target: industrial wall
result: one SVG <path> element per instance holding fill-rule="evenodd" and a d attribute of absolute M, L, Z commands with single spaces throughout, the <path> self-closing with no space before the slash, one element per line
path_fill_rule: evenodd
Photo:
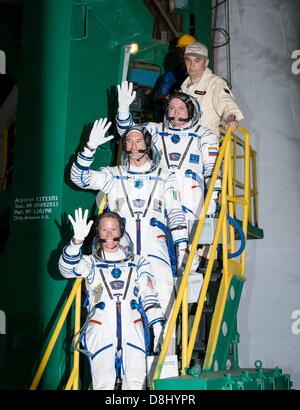
<path fill-rule="evenodd" d="M 300 148 L 300 5 L 299 0 L 231 0 L 229 6 L 230 27 L 231 63 L 233 91 L 246 118 L 243 123 L 252 133 L 252 145 L 258 154 L 259 225 L 264 231 L 264 240 L 248 242 L 247 281 L 243 292 L 238 319 L 238 324 L 241 340 L 239 354 L 241 367 L 253 366 L 255 359 L 262 360 L 264 367 L 279 367 L 291 375 L 295 388 L 300 389 L 300 289 L 299 244 L 300 222 L 299 214 L 300 192 L 300 163 L 299 158 Z M 215 70 L 217 74 L 226 77 L 227 69 L 224 59 L 226 48 L 219 48 L 216 53 Z M 221 7 L 217 25 L 222 25 L 223 17 Z"/>

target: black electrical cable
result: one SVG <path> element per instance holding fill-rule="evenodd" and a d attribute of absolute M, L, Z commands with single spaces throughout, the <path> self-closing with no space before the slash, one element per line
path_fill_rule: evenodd
<path fill-rule="evenodd" d="M 222 4 L 228 0 L 222 0 L 219 4 L 217 1 L 217 4 L 211 8 L 212 10 L 217 8 Z"/>
<path fill-rule="evenodd" d="M 211 9 L 215 11 L 213 11 L 213 22 L 212 35 L 213 39 L 212 44 L 212 49 L 220 48 L 226 46 L 226 63 L 227 77 L 226 82 L 231 90 L 231 60 L 230 51 L 229 18 L 229 0 L 224 0 L 216 3 Z M 224 4 L 225 10 L 225 28 L 216 27 L 217 22 L 217 18 L 218 8 L 221 4 Z M 220 44 L 216 44 L 216 33 L 218 32 L 224 37 L 225 41 Z"/>
<path fill-rule="evenodd" d="M 225 29 L 221 28 L 216 28 L 212 30 L 212 31 L 216 32 L 220 32 L 226 39 L 227 40 L 223 43 L 218 45 L 214 45 L 213 48 L 218 48 L 222 47 L 226 45 L 230 42 L 230 37 L 228 33 L 227 33 Z"/>

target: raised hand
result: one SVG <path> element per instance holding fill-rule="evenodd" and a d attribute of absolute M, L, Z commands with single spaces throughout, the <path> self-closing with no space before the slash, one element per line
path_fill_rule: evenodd
<path fill-rule="evenodd" d="M 109 141 L 115 137 L 112 135 L 105 137 L 105 134 L 110 127 L 111 126 L 111 122 L 107 122 L 107 118 L 101 119 L 103 118 L 100 119 L 95 121 L 89 136 L 89 139 L 87 145 L 89 149 L 93 150 L 97 149 L 97 147 Z"/>
<path fill-rule="evenodd" d="M 133 84 L 132 82 L 128 83 L 128 81 L 124 81 L 120 84 L 122 85 L 117 85 L 118 94 L 119 110 L 119 111 L 124 112 L 129 112 L 129 107 L 130 105 L 134 100 L 136 96 L 136 91 L 133 91 Z"/>
<path fill-rule="evenodd" d="M 67 215 L 73 227 L 74 234 L 74 238 L 78 241 L 83 241 L 89 233 L 90 230 L 93 223 L 92 219 L 88 222 L 87 223 L 88 212 L 87 208 L 85 211 L 83 216 L 82 214 L 82 210 L 83 209 L 79 208 L 75 210 L 75 221 L 71 215 Z"/>

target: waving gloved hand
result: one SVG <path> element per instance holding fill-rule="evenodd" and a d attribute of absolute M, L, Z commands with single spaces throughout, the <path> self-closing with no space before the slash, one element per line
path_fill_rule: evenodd
<path fill-rule="evenodd" d="M 128 83 L 128 81 L 124 81 L 120 84 L 122 85 L 117 85 L 118 95 L 119 109 L 118 109 L 120 114 L 121 113 L 124 115 L 128 116 L 129 114 L 129 107 L 130 105 L 134 100 L 136 96 L 136 91 L 133 91 L 133 84 L 132 82 Z"/>
<path fill-rule="evenodd" d="M 105 137 L 105 134 L 111 125 L 111 122 L 107 122 L 107 118 L 101 119 L 103 118 L 100 119 L 95 121 L 89 136 L 89 141 L 88 139 L 87 147 L 92 150 L 96 150 L 98 146 L 99 146 L 109 141 L 115 137 L 112 135 Z"/>
<path fill-rule="evenodd" d="M 160 340 L 160 339 L 162 332 L 162 326 L 161 322 L 158 322 L 154 324 L 152 328 L 153 328 L 154 339 L 153 342 L 153 352 L 155 353 L 159 353 L 161 345 Z"/>
<path fill-rule="evenodd" d="M 74 235 L 74 239 L 78 241 L 83 241 L 89 233 L 91 227 L 93 223 L 92 219 L 88 222 L 87 223 L 88 212 L 87 208 L 85 211 L 83 216 L 82 214 L 82 210 L 83 209 L 79 208 L 75 210 L 75 221 L 71 215 L 67 215 L 73 227 Z"/>

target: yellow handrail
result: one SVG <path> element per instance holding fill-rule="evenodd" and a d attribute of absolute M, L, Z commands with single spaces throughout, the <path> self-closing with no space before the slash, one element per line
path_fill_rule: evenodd
<path fill-rule="evenodd" d="M 256 159 L 257 155 L 256 151 L 252 149 L 249 144 L 250 154 L 250 168 L 250 178 L 249 182 L 250 186 L 249 219 L 249 223 L 257 228 L 259 226 L 258 207 L 258 200 L 257 177 L 257 166 Z M 244 195 L 237 195 L 237 188 L 244 191 L 246 187 L 241 182 L 237 180 L 237 160 L 242 158 L 245 162 L 245 154 L 246 134 L 244 134 L 249 132 L 243 127 L 239 126 L 238 131 L 244 136 L 242 138 L 235 134 L 233 134 L 232 139 L 233 149 L 232 147 L 233 171 L 233 180 L 232 178 L 233 196 L 236 197 L 240 197 Z M 237 147 L 244 149 L 243 154 L 239 155 L 237 153 Z M 221 132 L 221 142 L 222 140 L 222 136 L 226 128 L 222 125 L 220 126 Z M 235 213 L 235 204 L 234 206 L 234 215 Z"/>
<path fill-rule="evenodd" d="M 215 309 L 211 325 L 204 363 L 203 364 L 203 370 L 207 370 L 211 368 L 214 354 L 216 347 L 221 326 L 224 311 L 228 294 L 229 287 L 233 276 L 237 276 L 243 280 L 245 277 L 245 266 L 246 250 L 245 248 L 240 256 L 240 263 L 235 259 L 228 260 L 226 218 L 222 219 L 223 233 L 222 237 L 223 249 L 223 274 L 215 306 Z M 250 196 L 250 133 L 245 129 L 239 126 L 239 131 L 243 133 L 245 138 L 244 149 L 245 149 L 244 156 L 245 163 L 244 164 L 244 200 L 242 201 L 243 209 L 243 216 L 242 227 L 245 238 L 247 237 L 248 219 Z M 242 202 L 232 196 L 232 188 L 233 184 L 231 172 L 231 159 L 230 155 L 226 155 L 224 163 L 224 177 L 228 182 L 228 187 L 222 185 L 221 206 L 225 210 L 228 203 L 229 215 L 233 218 L 233 210 L 232 203 Z M 232 253 L 234 250 L 234 239 L 231 237 L 230 248 Z M 227 188 L 229 194 L 227 196 Z"/>
<path fill-rule="evenodd" d="M 153 378 L 152 383 L 160 377 L 161 371 L 163 366 L 171 336 L 182 304 L 182 334 L 188 334 L 188 317 L 186 313 L 188 278 L 192 262 L 204 222 L 213 188 L 223 161 L 224 159 L 221 199 L 221 208 L 216 228 L 214 240 L 212 244 L 209 259 L 201 289 L 196 312 L 188 343 L 187 354 L 186 351 L 186 340 L 188 336 L 182 337 L 182 367 L 181 374 L 184 375 L 190 363 L 204 304 L 212 270 L 215 256 L 220 237 L 222 231 L 223 253 L 223 273 L 222 286 L 228 289 L 230 283 L 230 279 L 233 274 L 243 277 L 245 270 L 245 249 L 240 256 L 241 262 L 237 264 L 236 260 L 228 260 L 228 233 L 226 215 L 227 211 L 231 217 L 234 218 L 236 204 L 241 204 L 244 208 L 242 226 L 245 237 L 247 237 L 248 215 L 249 211 L 250 179 L 250 135 L 248 131 L 241 127 L 237 128 L 245 136 L 245 142 L 235 135 L 233 137 L 233 159 L 231 156 L 231 129 L 228 129 L 221 145 L 214 172 L 211 182 L 204 204 L 204 208 L 199 220 L 192 244 L 191 249 L 183 275 L 173 310 Z M 236 167 L 235 162 L 237 158 L 236 151 L 236 144 L 243 142 L 244 150 L 244 195 L 243 199 L 236 198 Z M 215 330 L 209 334 L 214 334 L 213 343 L 211 341 L 207 350 L 213 354 L 215 347 L 222 316 L 225 300 L 223 296 L 226 292 L 221 292 L 222 300 L 223 303 L 216 304 L 216 313 L 211 328 Z M 235 249 L 234 227 L 229 226 L 229 244 L 230 252 L 233 253 Z M 234 162 L 232 165 L 232 158 Z"/>
<path fill-rule="evenodd" d="M 76 295 L 79 290 L 81 291 L 81 287 L 82 279 L 76 279 L 76 280 L 71 291 L 66 303 L 61 314 L 57 324 L 54 330 L 42 359 L 35 375 L 32 383 L 29 390 L 35 390 L 37 387 L 40 381 L 51 354 L 60 332 L 62 328 L 64 322 L 71 307 L 73 301 Z"/>
<path fill-rule="evenodd" d="M 225 150 L 231 138 L 231 128 L 229 128 L 226 134 L 217 159 L 214 172 L 211 181 L 204 204 L 202 213 L 201 213 L 192 243 L 190 251 L 178 291 L 177 296 L 163 343 L 154 374 L 152 382 L 153 383 L 158 379 L 161 373 L 170 340 L 179 312 L 183 297 L 187 287 L 188 279 L 192 263 L 200 235 L 203 227 L 214 185 L 218 176 L 218 173 L 221 168 L 222 161 L 225 154 Z M 211 273 L 207 270 L 202 286 L 203 291 L 208 285 L 208 277 Z M 187 363 L 182 363 L 182 371 L 184 374 Z M 200 298 L 205 293 L 201 291 Z M 183 326 L 188 326 L 188 323 L 183 323 Z M 211 251 L 210 259 L 212 259 L 212 253 Z M 186 322 L 185 317 L 182 322 Z M 204 304 L 204 295 L 202 298 Z M 201 304 L 200 300 L 198 304 Z M 217 244 L 215 244 L 216 249 Z"/>

